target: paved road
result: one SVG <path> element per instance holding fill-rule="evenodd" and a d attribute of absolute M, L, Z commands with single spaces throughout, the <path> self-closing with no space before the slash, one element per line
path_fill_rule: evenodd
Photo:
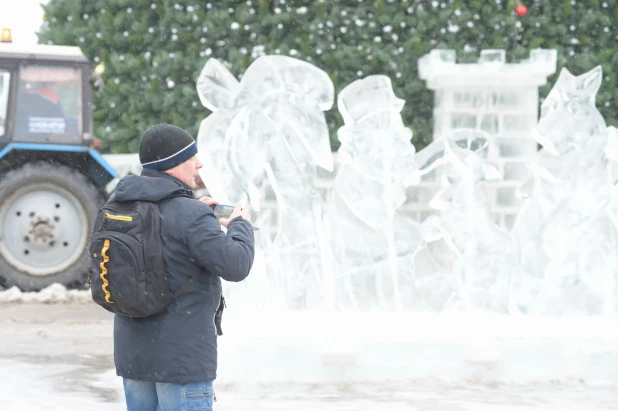
<path fill-rule="evenodd" d="M 21 303 L 0 305 L 0 338 L 2 349 L 0 356 L 0 410 L 75 410 L 107 411 L 124 409 L 121 382 L 113 371 L 112 344 L 112 316 L 91 303 L 50 304 Z M 472 381 L 421 381 L 366 383 L 310 384 L 281 383 L 265 385 L 224 382 L 217 382 L 217 411 L 270 410 L 308 410 L 323 409 L 327 411 L 365 410 L 482 411 L 591 411 L 618 410 L 618 386 L 591 386 L 578 382 L 568 384 L 546 383 L 526 385 L 479 384 Z"/>

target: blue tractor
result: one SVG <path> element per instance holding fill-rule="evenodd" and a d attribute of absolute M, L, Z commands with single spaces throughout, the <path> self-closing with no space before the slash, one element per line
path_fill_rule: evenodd
<path fill-rule="evenodd" d="M 77 47 L 39 45 L 25 46 L 0 41 L 0 282 L 6 287 L 16 286 L 24 291 L 35 291 L 57 282 L 71 288 L 85 283 L 88 266 L 87 245 L 96 212 L 107 196 L 105 188 L 118 175 L 94 147 L 92 105 L 92 93 L 101 80 L 94 73 L 86 58 Z"/>

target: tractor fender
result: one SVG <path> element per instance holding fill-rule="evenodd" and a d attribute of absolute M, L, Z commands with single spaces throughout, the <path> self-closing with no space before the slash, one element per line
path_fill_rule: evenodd
<path fill-rule="evenodd" d="M 0 151 L 0 169 L 11 169 L 24 164 L 36 161 L 45 161 L 51 163 L 59 163 L 70 167 L 76 169 L 90 180 L 99 189 L 103 190 L 109 182 L 117 178 L 119 174 L 109 164 L 97 150 L 86 146 L 50 144 L 24 143 L 10 143 Z"/>

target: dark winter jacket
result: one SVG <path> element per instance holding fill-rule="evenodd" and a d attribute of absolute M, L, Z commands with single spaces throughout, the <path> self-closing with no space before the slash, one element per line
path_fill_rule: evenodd
<path fill-rule="evenodd" d="M 254 237 L 250 223 L 240 217 L 229 222 L 227 234 L 223 232 L 211 208 L 198 200 L 186 197 L 176 197 L 159 202 L 162 217 L 162 232 L 164 257 L 170 290 L 174 292 L 198 273 L 197 279 L 187 293 L 182 294 L 160 314 L 142 319 L 134 319 L 116 315 L 114 323 L 114 356 L 117 373 L 121 377 L 138 380 L 171 383 L 187 383 L 213 381 L 216 377 L 217 363 L 217 339 L 214 317 L 220 301 L 221 291 L 221 278 L 228 281 L 240 281 L 247 277 L 254 259 Z M 144 169 L 141 176 L 127 176 L 118 183 L 115 194 L 117 201 L 141 200 L 158 201 L 174 193 L 187 192 L 192 194 L 190 188 L 178 180 L 164 173 Z"/>

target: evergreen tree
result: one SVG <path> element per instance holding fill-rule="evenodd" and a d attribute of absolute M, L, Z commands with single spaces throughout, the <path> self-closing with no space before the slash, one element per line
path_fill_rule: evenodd
<path fill-rule="evenodd" d="M 418 77 L 417 60 L 433 48 L 455 48 L 460 61 L 475 60 L 482 49 L 505 48 L 510 61 L 526 58 L 532 48 L 556 48 L 559 52 L 559 69 L 564 65 L 576 75 L 602 64 L 604 73 L 604 82 L 597 98 L 598 105 L 609 124 L 616 125 L 618 55 L 615 51 L 618 0 L 537 0 L 529 2 L 527 15 L 519 18 L 515 13 L 517 0 L 400 0 L 212 0 L 208 3 L 188 0 L 51 0 L 45 8 L 46 21 L 40 34 L 40 43 L 79 45 L 94 65 L 105 64 L 105 87 L 95 98 L 95 134 L 104 140 L 106 152 L 135 152 L 142 131 L 157 122 L 171 122 L 195 134 L 201 120 L 210 113 L 200 105 L 195 89 L 195 81 L 207 58 L 214 57 L 226 63 L 232 72 L 240 77 L 255 58 L 263 54 L 284 54 L 313 63 L 331 75 L 337 92 L 356 79 L 372 74 L 384 74 L 390 77 L 397 95 L 407 101 L 403 114 L 405 124 L 414 131 L 413 141 L 419 150 L 431 140 L 433 96 Z M 327 115 L 333 148 L 337 149 L 336 131 L 342 123 L 335 106 Z M 540 92 L 546 95 L 549 86 Z"/>

